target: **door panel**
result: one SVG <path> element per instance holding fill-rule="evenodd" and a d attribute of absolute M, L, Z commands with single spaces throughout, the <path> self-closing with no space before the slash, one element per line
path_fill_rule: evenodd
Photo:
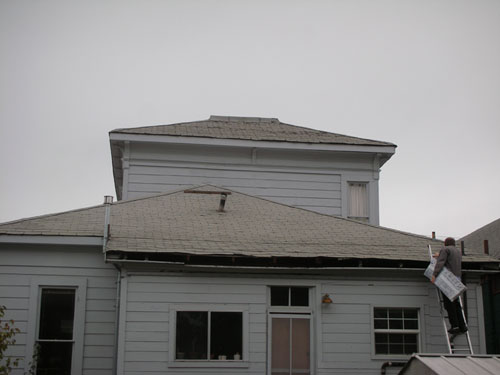
<path fill-rule="evenodd" d="M 310 318 L 284 317 L 271 317 L 272 334 L 271 337 L 271 375 L 310 375 Z"/>

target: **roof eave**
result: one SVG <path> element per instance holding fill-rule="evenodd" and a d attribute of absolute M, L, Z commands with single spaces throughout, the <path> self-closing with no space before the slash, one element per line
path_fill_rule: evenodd
<path fill-rule="evenodd" d="M 48 245 L 68 245 L 91 246 L 103 246 L 103 237 L 95 236 L 65 236 L 43 235 L 18 235 L 0 234 L 0 244 L 25 244 Z"/>
<path fill-rule="evenodd" d="M 228 138 L 217 138 L 184 136 L 154 135 L 136 134 L 116 133 L 110 132 L 110 143 L 129 141 L 152 143 L 163 143 L 197 145 L 224 146 L 258 148 L 264 148 L 298 150 L 323 151 L 352 152 L 378 153 L 391 155 L 395 153 L 396 145 L 391 144 L 383 145 L 336 144 L 330 143 L 312 143 L 279 141 L 264 141 L 244 140 Z"/>

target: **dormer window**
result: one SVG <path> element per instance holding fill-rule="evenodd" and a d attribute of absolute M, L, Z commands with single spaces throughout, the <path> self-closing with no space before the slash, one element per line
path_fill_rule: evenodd
<path fill-rule="evenodd" d="M 348 216 L 349 218 L 364 222 L 369 222 L 369 210 L 368 187 L 368 183 L 364 182 L 349 182 L 348 187 Z"/>

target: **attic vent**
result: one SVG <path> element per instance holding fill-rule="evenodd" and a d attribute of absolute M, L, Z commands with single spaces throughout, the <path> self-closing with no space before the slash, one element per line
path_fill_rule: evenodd
<path fill-rule="evenodd" d="M 217 211 L 220 212 L 224 212 L 225 203 L 228 195 L 231 195 L 231 192 L 227 191 L 211 191 L 191 190 L 185 190 L 184 193 L 199 194 L 220 194 L 220 202 L 219 207 Z"/>

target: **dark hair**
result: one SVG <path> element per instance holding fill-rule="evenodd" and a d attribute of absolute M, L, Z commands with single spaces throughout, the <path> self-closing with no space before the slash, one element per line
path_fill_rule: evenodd
<path fill-rule="evenodd" d="M 445 239 L 444 244 L 446 246 L 455 246 L 455 239 L 450 237 L 449 237 Z"/>

